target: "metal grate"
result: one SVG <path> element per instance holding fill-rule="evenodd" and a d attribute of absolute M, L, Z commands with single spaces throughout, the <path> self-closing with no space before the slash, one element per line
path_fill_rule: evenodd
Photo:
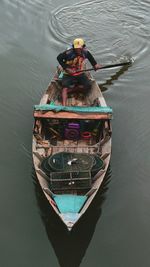
<path fill-rule="evenodd" d="M 91 173 L 88 171 L 84 172 L 54 172 L 50 173 L 50 186 L 52 190 L 62 190 L 83 189 L 87 189 L 91 188 Z"/>

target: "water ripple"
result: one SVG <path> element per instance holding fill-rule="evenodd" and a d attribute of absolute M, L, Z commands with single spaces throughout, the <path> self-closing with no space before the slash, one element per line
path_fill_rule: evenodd
<path fill-rule="evenodd" d="M 149 26 L 150 20 L 148 9 L 148 2 L 144 1 L 141 8 L 141 1 L 129 1 L 127 9 L 127 3 L 123 1 L 116 1 L 112 3 L 112 1 L 100 1 L 96 0 L 92 1 L 79 2 L 70 6 L 63 6 L 56 9 L 51 12 L 48 24 L 48 31 L 49 39 L 53 45 L 59 49 L 63 46 L 65 47 L 71 43 L 73 38 L 77 36 L 82 36 L 87 42 L 89 49 L 95 52 L 98 59 L 102 61 L 113 60 L 116 56 L 131 55 L 136 58 L 141 58 L 142 55 L 148 51 L 148 45 L 147 41 L 150 34 L 150 30 Z"/>
<path fill-rule="evenodd" d="M 28 15 L 32 13 L 38 15 L 44 11 L 51 7 L 51 0 L 44 1 L 40 0 L 33 0 L 35 1 L 29 0 L 24 1 L 14 0 L 3 0 L 4 4 L 5 5 L 6 5 L 11 7 L 11 11 L 12 13 L 12 8 L 14 9 L 18 9 L 19 13 Z"/>

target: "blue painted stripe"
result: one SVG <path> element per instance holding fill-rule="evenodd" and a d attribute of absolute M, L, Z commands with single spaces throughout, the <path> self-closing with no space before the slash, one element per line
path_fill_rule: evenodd
<path fill-rule="evenodd" d="M 84 204 L 87 199 L 87 196 L 81 196 L 65 194 L 63 195 L 54 195 L 54 199 L 57 205 L 57 206 L 61 213 L 78 213 Z"/>

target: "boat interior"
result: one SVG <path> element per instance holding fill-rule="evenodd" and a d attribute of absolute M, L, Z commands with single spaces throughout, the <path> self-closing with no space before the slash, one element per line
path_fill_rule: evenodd
<path fill-rule="evenodd" d="M 39 118 L 35 120 L 34 133 L 34 137 L 36 141 L 36 151 L 40 157 L 39 168 L 46 174 L 50 190 L 54 193 L 60 194 L 64 192 L 80 194 L 86 193 L 91 188 L 94 177 L 101 169 L 104 169 L 104 162 L 102 158 L 102 150 L 101 150 L 103 142 L 110 138 L 110 129 L 109 120 L 85 120 L 81 119 L 75 120 L 71 119 Z"/>
<path fill-rule="evenodd" d="M 74 84 L 70 90 L 70 91 L 68 94 L 66 105 L 69 106 L 99 106 L 103 105 L 103 98 L 101 94 L 101 92 L 98 86 L 92 78 L 90 78 L 91 85 L 91 89 L 88 92 L 84 91 L 83 93 L 83 90 L 78 84 Z M 51 82 L 48 88 L 47 89 L 46 94 L 44 94 L 40 102 L 40 104 L 45 104 L 45 103 L 49 104 L 51 103 L 55 103 L 55 105 L 62 105 L 62 86 L 61 79 L 58 79 L 57 75 Z"/>
<path fill-rule="evenodd" d="M 105 114 L 105 119 L 100 119 L 102 116 L 97 119 L 94 113 L 87 116 L 87 114 L 79 114 L 67 112 L 54 112 L 44 112 L 37 113 L 35 117 L 34 131 L 33 129 L 35 143 L 34 154 L 38 155 L 40 173 L 48 180 L 49 188 L 53 193 L 59 194 L 63 194 L 63 192 L 71 194 L 83 195 L 91 189 L 95 176 L 100 170 L 105 168 L 102 152 L 103 143 L 109 139 L 111 134 L 111 130 L 109 117 Z M 80 94 L 77 87 L 68 96 L 67 102 L 67 106 L 75 108 L 78 106 L 89 107 L 106 106 L 105 101 L 97 84 L 91 79 L 92 88 L 88 94 Z M 50 104 L 58 106 L 62 106 L 62 99 L 61 95 L 62 89 L 61 82 L 56 75 L 49 86 L 47 90 L 40 101 L 40 105 Z"/>

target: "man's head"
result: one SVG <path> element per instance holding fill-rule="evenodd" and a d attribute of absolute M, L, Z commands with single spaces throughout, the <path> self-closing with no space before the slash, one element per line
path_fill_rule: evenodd
<path fill-rule="evenodd" d="M 82 49 L 85 47 L 85 43 L 83 39 L 81 38 L 78 38 L 74 39 L 73 43 L 73 47 L 78 55 L 80 55 L 82 53 Z"/>
<path fill-rule="evenodd" d="M 83 39 L 81 38 L 76 38 L 75 40 L 74 38 L 73 45 L 74 49 L 80 49 L 78 48 L 82 49 L 85 45 L 85 43 Z"/>

